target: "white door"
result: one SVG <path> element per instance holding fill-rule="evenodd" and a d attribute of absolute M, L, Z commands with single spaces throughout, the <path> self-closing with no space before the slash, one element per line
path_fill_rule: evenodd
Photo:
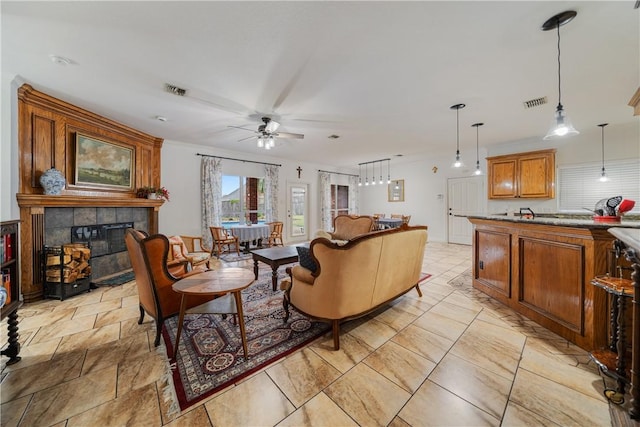
<path fill-rule="evenodd" d="M 449 243 L 472 245 L 473 229 L 472 224 L 467 220 L 467 215 L 479 214 L 483 212 L 483 207 L 484 181 L 482 176 L 472 176 L 474 177 L 452 178 L 448 179 L 448 239 Z"/>
<path fill-rule="evenodd" d="M 287 241 L 294 242 L 309 241 L 309 219 L 308 188 L 308 184 L 294 183 L 296 184 L 288 184 L 287 199 L 287 219 L 286 223 Z"/>

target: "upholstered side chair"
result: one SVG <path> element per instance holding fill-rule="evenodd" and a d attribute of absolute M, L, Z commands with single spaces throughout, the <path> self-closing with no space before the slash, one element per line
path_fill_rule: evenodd
<path fill-rule="evenodd" d="M 172 290 L 172 285 L 183 276 L 201 273 L 199 271 L 187 272 L 187 262 L 177 262 L 171 266 L 173 273 L 169 271 L 168 260 L 169 242 L 166 236 L 159 234 L 149 236 L 143 232 L 130 228 L 125 231 L 125 241 L 133 270 L 138 291 L 139 299 L 140 317 L 137 324 L 143 323 L 145 312 L 155 319 L 156 333 L 154 345 L 158 346 L 160 342 L 160 337 L 164 321 L 171 316 L 178 314 L 181 301 L 181 295 Z M 212 300 L 213 296 L 191 297 L 187 302 L 187 307 L 191 308 Z M 180 270 L 175 266 L 181 266 Z"/>
<path fill-rule="evenodd" d="M 209 262 L 211 258 L 211 252 L 202 247 L 202 237 L 198 236 L 192 236 L 176 235 L 168 238 L 171 249 L 168 255 L 169 262 L 176 260 L 186 259 L 190 262 L 193 269 L 205 271 L 210 267 Z"/>

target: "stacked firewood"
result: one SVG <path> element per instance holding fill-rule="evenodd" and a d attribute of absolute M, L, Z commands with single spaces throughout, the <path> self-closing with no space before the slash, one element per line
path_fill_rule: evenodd
<path fill-rule="evenodd" d="M 55 282 L 72 283 L 82 278 L 90 277 L 91 271 L 91 267 L 88 262 L 91 256 L 91 250 L 84 244 L 79 243 L 77 244 L 68 244 L 62 245 L 61 249 L 54 252 L 48 252 L 46 255 L 46 280 L 50 282 Z"/>

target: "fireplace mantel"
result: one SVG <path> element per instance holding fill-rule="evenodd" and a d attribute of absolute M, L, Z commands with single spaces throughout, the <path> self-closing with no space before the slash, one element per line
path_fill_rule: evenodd
<path fill-rule="evenodd" d="M 97 196 L 91 197 L 72 195 L 59 195 L 51 196 L 39 194 L 16 194 L 18 206 L 22 208 L 41 207 L 136 207 L 140 207 L 153 208 L 155 212 L 161 207 L 164 202 L 163 200 L 125 197 L 118 198 L 114 197 Z"/>

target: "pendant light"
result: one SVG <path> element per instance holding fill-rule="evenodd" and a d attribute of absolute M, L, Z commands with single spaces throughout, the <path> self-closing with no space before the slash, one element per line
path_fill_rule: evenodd
<path fill-rule="evenodd" d="M 481 168 L 480 169 L 479 154 L 479 127 L 484 125 L 484 123 L 476 123 L 471 126 L 476 128 L 476 154 L 477 158 L 476 163 L 476 168 L 473 174 L 478 176 L 483 174 Z"/>
<path fill-rule="evenodd" d="M 367 186 L 369 185 L 368 178 L 368 165 L 369 164 L 365 163 L 365 184 L 363 185 Z"/>
<path fill-rule="evenodd" d="M 600 182 L 605 182 L 609 181 L 609 179 L 606 174 L 604 160 L 604 127 L 608 125 L 608 123 L 604 123 L 597 126 L 601 127 L 601 133 L 602 134 L 601 138 L 602 154 L 602 162 L 601 175 L 599 179 Z"/>
<path fill-rule="evenodd" d="M 459 103 L 461 104 L 456 104 L 450 107 L 450 109 L 456 109 L 456 148 L 457 146 L 456 153 L 455 161 L 451 167 L 457 168 L 464 167 L 463 163 L 461 159 L 459 148 L 459 110 L 465 107 L 465 104 Z"/>
<path fill-rule="evenodd" d="M 372 162 L 372 180 L 371 185 L 374 186 L 376 185 L 375 170 L 375 165 L 376 161 Z"/>
<path fill-rule="evenodd" d="M 382 170 L 383 165 L 382 162 L 379 162 L 380 168 L 380 175 L 379 184 L 382 185 L 383 185 Z"/>
<path fill-rule="evenodd" d="M 361 187 L 362 185 L 361 174 L 362 164 L 359 164 L 359 169 L 358 182 L 358 186 Z"/>
<path fill-rule="evenodd" d="M 579 133 L 573 126 L 571 122 L 565 113 L 561 100 L 561 78 L 560 45 L 560 26 L 570 22 L 578 13 L 574 11 L 565 11 L 554 16 L 546 21 L 542 27 L 542 31 L 548 31 L 553 29 L 557 29 L 557 38 L 558 42 L 557 46 L 558 54 L 558 103 L 551 127 L 543 139 L 546 140 L 566 136 L 571 136 Z"/>
<path fill-rule="evenodd" d="M 390 176 L 390 161 L 391 160 L 387 159 L 388 169 L 388 175 L 387 184 L 390 184 L 391 183 Z"/>

